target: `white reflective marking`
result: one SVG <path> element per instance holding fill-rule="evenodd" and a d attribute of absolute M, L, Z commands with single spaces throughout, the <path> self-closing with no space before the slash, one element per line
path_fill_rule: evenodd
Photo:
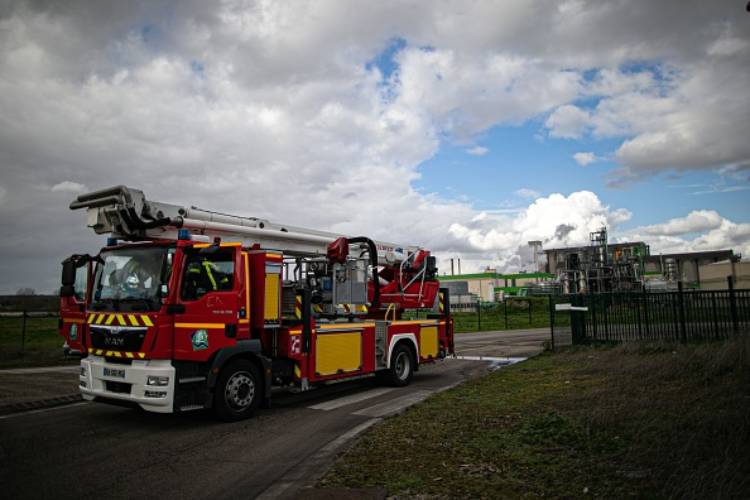
<path fill-rule="evenodd" d="M 480 361 L 486 361 L 496 363 L 509 364 L 507 365 L 513 364 L 527 360 L 529 358 L 523 357 L 505 357 L 481 356 L 459 356 L 461 355 L 455 357 L 455 359 L 463 360 Z"/>
<path fill-rule="evenodd" d="M 359 402 L 385 394 L 394 390 L 393 388 L 381 388 L 377 389 L 374 389 L 324 402 L 308 407 L 309 409 L 328 411 Z"/>
<path fill-rule="evenodd" d="M 355 412 L 352 414 L 373 417 L 384 417 L 399 411 L 422 401 L 431 395 L 435 391 L 428 391 L 420 390 L 392 400 L 382 403 Z"/>

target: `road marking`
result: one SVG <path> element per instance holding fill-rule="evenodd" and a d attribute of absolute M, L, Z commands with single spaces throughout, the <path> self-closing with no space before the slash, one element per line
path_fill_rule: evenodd
<path fill-rule="evenodd" d="M 378 389 L 374 389 L 351 395 L 335 399 L 314 405 L 307 407 L 316 410 L 330 411 L 341 407 L 356 403 L 385 394 L 394 390 L 393 388 L 382 388 Z"/>
<path fill-rule="evenodd" d="M 475 356 L 462 356 L 460 355 L 455 357 L 455 359 L 463 360 L 482 361 L 486 361 L 500 364 L 509 365 L 524 361 L 529 358 L 523 357 L 504 357 L 482 356 L 483 355 Z"/>
<path fill-rule="evenodd" d="M 434 393 L 434 391 L 418 390 L 404 396 L 360 410 L 352 413 L 355 415 L 374 417 L 385 417 L 397 413 L 406 408 L 422 401 Z"/>
<path fill-rule="evenodd" d="M 74 407 L 84 405 L 89 403 L 86 401 L 70 404 L 65 404 L 49 408 L 34 410 L 23 412 L 15 413 L 7 415 L 0 416 L 0 420 L 30 415 L 33 414 L 44 413 L 52 411 Z"/>

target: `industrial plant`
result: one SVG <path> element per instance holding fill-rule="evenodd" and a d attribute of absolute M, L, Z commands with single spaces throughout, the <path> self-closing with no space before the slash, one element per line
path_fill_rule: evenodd
<path fill-rule="evenodd" d="M 654 292 L 676 290 L 680 282 L 685 289 L 726 289 L 730 279 L 736 288 L 750 288 L 750 261 L 742 261 L 741 256 L 730 249 L 722 250 L 652 255 L 648 243 L 641 241 L 611 243 L 605 226 L 597 231 L 591 232 L 588 245 L 562 248 L 543 249 L 541 241 L 528 241 L 532 256 L 529 269 L 516 273 L 498 273 L 496 269 L 489 267 L 479 273 L 461 275 L 458 259 L 458 274 L 454 273 L 454 259 L 451 259 L 451 274 L 439 278 L 451 290 L 457 308 L 461 303 L 496 302 L 510 296 L 547 295 L 614 292 L 650 291 Z"/>

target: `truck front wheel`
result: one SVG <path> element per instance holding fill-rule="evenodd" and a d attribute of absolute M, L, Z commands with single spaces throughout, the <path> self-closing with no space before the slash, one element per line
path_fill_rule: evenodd
<path fill-rule="evenodd" d="M 258 407 L 262 396 L 262 384 L 258 368 L 251 362 L 245 359 L 238 359 L 228 363 L 222 370 L 216 384 L 214 396 L 214 410 L 219 418 L 226 421 L 237 421 L 250 417 Z"/>

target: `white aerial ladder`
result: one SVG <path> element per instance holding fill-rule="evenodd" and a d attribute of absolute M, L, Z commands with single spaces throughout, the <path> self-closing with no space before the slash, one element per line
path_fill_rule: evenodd
<path fill-rule="evenodd" d="M 117 186 L 78 196 L 70 205 L 71 209 L 87 208 L 87 224 L 98 234 L 110 234 L 112 238 L 126 240 L 160 239 L 177 240 L 181 229 L 188 230 L 191 234 L 225 238 L 241 241 L 244 246 L 260 245 L 266 248 L 283 248 L 286 254 L 325 255 L 329 244 L 345 235 L 272 222 L 265 219 L 232 215 L 211 211 L 192 206 L 188 207 L 167 203 L 147 200 L 142 191 L 124 186 Z M 375 241 L 379 265 L 399 265 L 414 255 L 420 248 L 416 246 L 405 246 L 387 242 Z"/>

